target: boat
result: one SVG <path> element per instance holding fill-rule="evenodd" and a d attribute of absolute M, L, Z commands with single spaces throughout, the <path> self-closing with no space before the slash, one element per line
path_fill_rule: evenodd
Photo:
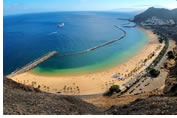
<path fill-rule="evenodd" d="M 62 24 L 58 24 L 58 27 L 64 27 L 64 23 L 60 23 Z"/>

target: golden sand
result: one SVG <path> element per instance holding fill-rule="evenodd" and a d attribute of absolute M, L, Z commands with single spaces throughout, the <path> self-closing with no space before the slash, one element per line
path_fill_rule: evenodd
<path fill-rule="evenodd" d="M 158 40 L 156 39 L 158 38 L 152 31 L 139 28 L 149 35 L 149 43 L 145 46 L 143 50 L 142 50 L 136 55 L 124 63 L 108 69 L 101 72 L 98 72 L 87 74 L 76 75 L 60 76 L 61 75 L 53 76 L 38 75 L 30 72 L 26 72 L 15 76 L 11 78 L 16 81 L 27 85 L 31 85 L 37 88 L 40 84 L 40 89 L 44 91 L 53 93 L 62 92 L 62 94 L 75 95 L 82 95 L 95 94 L 102 93 L 109 89 L 110 87 L 111 86 L 116 84 L 121 86 L 123 84 L 128 81 L 131 77 L 127 77 L 130 72 L 131 71 L 141 65 L 143 60 L 145 60 L 148 56 L 154 52 L 155 52 L 155 56 L 146 62 L 146 65 L 150 64 L 155 58 L 161 50 L 162 49 L 164 44 L 160 44 Z M 124 81 L 111 77 L 116 74 L 118 74 L 126 78 Z M 143 66 L 135 73 L 137 73 L 141 71 L 147 67 Z M 159 49 L 157 48 L 160 47 Z"/>

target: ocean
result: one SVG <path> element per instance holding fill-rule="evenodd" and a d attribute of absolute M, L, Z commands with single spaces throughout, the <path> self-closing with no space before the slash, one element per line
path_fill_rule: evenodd
<path fill-rule="evenodd" d="M 59 53 L 36 67 L 30 71 L 37 74 L 48 75 L 62 75 L 77 74 L 97 72 L 104 70 L 125 62 L 137 54 L 148 42 L 148 38 L 146 34 L 137 28 L 126 28 L 121 25 L 129 22 L 125 20 L 119 20 L 116 18 L 132 18 L 135 14 L 128 13 L 110 12 L 84 12 L 62 12 L 40 13 L 27 14 L 7 16 L 3 16 L 3 71 L 4 75 L 6 75 L 38 58 L 52 51 L 58 51 Z M 109 45 L 102 47 L 90 52 L 78 55 L 70 56 L 60 57 L 60 55 L 79 52 L 102 44 L 109 41 L 114 40 L 122 36 L 122 32 L 118 29 L 113 26 L 115 25 L 120 27 L 127 32 L 126 37 L 121 40 Z M 63 27 L 57 27 L 57 24 L 65 23 Z"/>

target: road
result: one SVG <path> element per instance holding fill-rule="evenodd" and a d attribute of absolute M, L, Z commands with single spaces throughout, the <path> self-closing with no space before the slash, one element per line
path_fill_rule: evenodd
<path fill-rule="evenodd" d="M 164 84 L 165 84 L 165 80 L 168 74 L 169 73 L 161 69 L 161 73 L 160 74 L 157 78 L 148 77 L 148 76 L 144 78 L 143 78 L 137 83 L 127 91 L 124 95 L 135 95 L 149 91 L 158 90 L 162 88 L 163 88 Z M 160 61 L 155 68 L 158 69 L 160 69 L 160 68 L 167 58 L 167 56 L 166 56 L 168 51 L 170 50 L 170 44 L 169 42 L 169 46 L 166 52 Z"/>

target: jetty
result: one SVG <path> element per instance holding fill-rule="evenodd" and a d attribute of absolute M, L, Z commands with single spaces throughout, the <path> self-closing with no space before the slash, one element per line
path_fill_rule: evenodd
<path fill-rule="evenodd" d="M 132 18 L 117 18 L 117 20 L 123 20 L 132 22 L 134 19 Z"/>
<path fill-rule="evenodd" d="M 131 26 L 125 25 L 122 27 L 129 28 L 135 28 L 136 26 L 136 24 Z"/>
<path fill-rule="evenodd" d="M 35 60 L 24 66 L 19 69 L 15 70 L 15 71 L 8 75 L 6 76 L 10 78 L 11 77 L 15 76 L 15 75 L 23 73 L 28 71 L 35 67 L 41 63 L 52 57 L 58 53 L 57 51 L 54 51 L 50 52 L 47 54 Z"/>
<path fill-rule="evenodd" d="M 123 27 L 128 28 L 135 28 L 137 26 L 135 22 L 133 22 L 133 19 L 129 18 L 130 19 L 126 18 L 116 18 L 119 20 L 125 20 L 130 22 L 123 24 L 122 25 Z M 130 25 L 131 23 L 132 21 L 134 24 L 135 25 Z"/>

